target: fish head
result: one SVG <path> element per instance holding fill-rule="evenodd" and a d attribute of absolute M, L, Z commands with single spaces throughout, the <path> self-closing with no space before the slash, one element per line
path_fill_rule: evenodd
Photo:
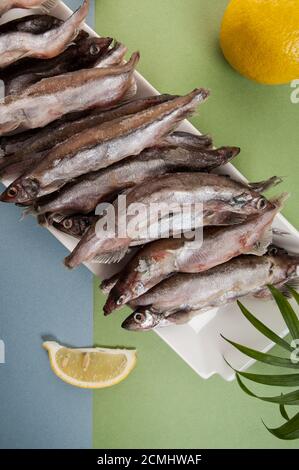
<path fill-rule="evenodd" d="M 94 60 L 95 61 L 103 55 L 107 50 L 114 39 L 107 37 L 104 38 L 88 38 L 83 41 L 79 46 L 79 55 L 86 61 Z"/>
<path fill-rule="evenodd" d="M 54 227 L 61 231 L 62 231 L 71 235 L 78 238 L 82 237 L 87 229 L 89 228 L 93 220 L 87 216 L 69 216 L 58 222 L 54 218 L 53 223 Z"/>
<path fill-rule="evenodd" d="M 286 282 L 291 279 L 298 278 L 299 276 L 299 254 L 292 253 L 288 253 L 285 249 L 273 244 L 268 247 L 267 254 L 271 262 L 270 266 L 271 274 L 273 278 L 273 284 L 280 282 Z"/>
<path fill-rule="evenodd" d="M 266 211 L 270 208 L 273 208 L 273 204 L 269 201 L 262 195 L 258 193 L 246 191 L 238 195 L 233 197 L 231 203 L 234 212 L 238 212 L 249 215 L 254 214 L 259 214 Z"/>
<path fill-rule="evenodd" d="M 28 178 L 19 178 L 8 186 L 4 192 L 0 195 L 0 201 L 9 203 L 28 204 L 33 202 L 38 196 L 39 188 L 39 184 L 36 180 Z"/>
<path fill-rule="evenodd" d="M 108 315 L 118 308 L 120 308 L 131 301 L 131 300 L 139 297 L 145 292 L 145 288 L 144 283 L 137 279 L 139 273 L 137 273 L 133 270 L 134 271 L 127 273 L 126 271 L 124 276 L 121 278 L 120 282 L 117 282 L 115 286 L 110 290 L 108 298 L 104 307 L 104 314 Z"/>
<path fill-rule="evenodd" d="M 142 307 L 135 310 L 130 316 L 126 318 L 122 324 L 122 328 L 132 331 L 145 331 L 150 330 L 158 326 L 162 318 L 162 315 L 153 311 L 150 306 L 146 307 Z"/>

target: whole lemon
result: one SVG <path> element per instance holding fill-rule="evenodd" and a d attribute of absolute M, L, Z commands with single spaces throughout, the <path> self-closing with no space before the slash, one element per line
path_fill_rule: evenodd
<path fill-rule="evenodd" d="M 283 84 L 299 78 L 299 0 L 231 0 L 225 12 L 221 27 L 220 42 L 223 53 L 228 62 L 241 74 L 248 78 L 264 84 Z"/>

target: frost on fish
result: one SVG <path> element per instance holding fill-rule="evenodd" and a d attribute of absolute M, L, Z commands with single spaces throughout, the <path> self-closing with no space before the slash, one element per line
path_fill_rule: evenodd
<path fill-rule="evenodd" d="M 206 99 L 209 94 L 206 90 L 200 89 L 192 92 L 188 95 L 158 104 L 143 111 L 111 121 L 84 131 L 74 136 L 56 147 L 38 164 L 13 183 L 1 196 L 2 202 L 10 202 L 27 203 L 32 200 L 54 192 L 64 186 L 68 181 L 81 175 L 99 170 L 115 163 L 129 156 L 139 154 L 144 148 L 152 146 L 176 127 L 181 120 L 192 113 L 198 104 Z M 139 58 L 139 54 L 133 54 L 131 61 L 125 65 L 107 69 L 98 69 L 102 75 L 117 69 L 118 73 L 125 69 L 127 78 L 126 85 L 132 74 L 135 65 Z M 90 70 L 85 73 L 94 72 Z M 48 81 L 44 79 L 41 83 Z"/>
<path fill-rule="evenodd" d="M 266 252 L 268 246 L 272 241 L 272 223 L 275 216 L 281 209 L 287 195 L 283 194 L 279 198 L 273 199 L 261 213 L 250 217 L 243 223 L 226 227 L 208 227 L 204 230 L 202 244 L 185 238 L 158 240 L 143 247 L 128 263 L 119 275 L 117 281 L 110 291 L 104 309 L 106 315 L 137 298 L 166 278 L 177 272 L 195 273 L 206 271 L 239 255 L 247 253 L 262 255 Z"/>
<path fill-rule="evenodd" d="M 78 180 L 65 187 L 49 201 L 43 204 L 40 200 L 37 207 L 38 213 L 57 212 L 68 214 L 75 213 L 88 213 L 95 209 L 100 202 L 107 202 L 122 191 L 126 189 L 163 174 L 180 171 L 197 171 L 210 169 L 229 160 L 239 152 L 239 148 L 225 147 L 215 150 L 205 149 L 201 147 L 191 149 L 178 146 L 164 145 L 161 147 L 157 146 L 143 150 L 139 155 L 127 158 L 98 172 L 91 173 L 83 176 Z"/>
<path fill-rule="evenodd" d="M 86 69 L 44 79 L 24 91 L 21 95 L 9 96 L 0 105 L 0 136 L 11 132 L 42 127 L 66 114 L 91 108 L 99 107 L 106 108 L 113 105 L 123 98 L 132 84 L 134 69 L 139 59 L 139 53 L 134 53 L 127 64 L 104 68 L 98 68 Z"/>
<path fill-rule="evenodd" d="M 200 213 L 196 213 L 192 220 L 181 217 L 181 213 L 175 214 L 171 218 L 174 233 L 181 233 L 207 225 L 217 225 L 217 218 L 208 219 L 202 216 L 202 208 L 218 215 L 230 213 L 245 217 L 249 215 L 258 214 L 272 204 L 262 196 L 251 189 L 250 185 L 235 181 L 227 177 L 213 174 L 199 173 L 190 173 L 186 172 L 163 175 L 152 180 L 150 185 L 140 184 L 126 193 L 126 207 L 136 203 L 144 205 L 148 208 L 152 201 L 159 205 L 166 204 L 170 206 L 174 204 L 179 205 L 184 203 L 200 205 Z M 134 243 L 136 245 L 148 242 L 148 233 L 156 233 L 155 226 L 165 227 L 168 234 L 170 225 L 168 213 L 159 223 L 155 219 L 155 214 L 151 214 L 152 218 L 144 221 L 143 226 L 144 231 L 138 234 L 138 239 L 133 239 L 128 236 L 124 238 L 115 237 L 114 228 L 112 233 L 106 233 L 103 239 L 98 236 L 94 227 L 90 229 L 81 240 L 73 252 L 66 260 L 66 266 L 74 267 L 85 261 L 91 261 L 96 255 L 99 262 L 107 263 L 121 259 L 126 253 L 130 245 Z M 126 226 L 137 226 L 138 216 L 126 215 Z M 115 214 L 118 214 L 118 201 L 115 200 Z M 159 239 L 165 236 L 160 227 Z M 85 237 L 89 237 L 86 245 Z M 118 219 L 116 215 L 116 228 Z M 133 217 L 137 217 L 135 223 Z M 224 220 L 220 219 L 221 225 Z"/>
<path fill-rule="evenodd" d="M 144 331 L 163 326 L 186 323 L 194 316 L 213 308 L 221 306 L 247 295 L 257 295 L 265 290 L 267 284 L 272 284 L 281 288 L 284 284 L 291 282 L 298 276 L 297 271 L 299 264 L 299 255 L 278 254 L 273 256 L 268 254 L 263 256 L 243 255 L 201 273 L 193 274 L 177 274 L 165 280 L 130 304 L 136 310 L 122 324 L 125 329 L 137 331 Z"/>
<path fill-rule="evenodd" d="M 12 32 L 0 36 L 0 68 L 3 68 L 17 61 L 26 57 L 45 58 L 52 58 L 63 52 L 66 47 L 75 39 L 79 32 L 80 26 L 86 17 L 89 9 L 89 0 L 84 0 L 83 5 L 67 20 L 62 25 L 38 35 L 24 32 Z"/>
<path fill-rule="evenodd" d="M 26 88 L 43 79 L 56 76 L 70 72 L 82 69 L 95 67 L 101 60 L 112 42 L 112 38 L 84 38 L 70 46 L 60 55 L 52 59 L 36 60 L 37 59 L 28 60 L 23 64 L 18 67 L 10 67 L 11 70 L 4 69 L 3 80 L 5 84 L 5 91 L 6 95 L 16 95 L 22 93 Z"/>

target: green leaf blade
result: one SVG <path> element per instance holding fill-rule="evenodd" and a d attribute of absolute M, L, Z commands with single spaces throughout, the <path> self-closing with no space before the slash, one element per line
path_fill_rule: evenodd
<path fill-rule="evenodd" d="M 277 428 L 270 428 L 265 425 L 265 422 L 264 424 L 268 431 L 274 435 L 276 437 L 283 440 L 291 440 L 298 439 L 299 437 L 299 413 L 297 413 L 294 417 L 290 419 L 285 423 L 281 426 Z"/>
<path fill-rule="evenodd" d="M 221 335 L 225 340 L 241 352 L 249 357 L 254 359 L 259 362 L 265 363 L 270 365 L 287 368 L 298 369 L 299 371 L 299 364 L 293 362 L 287 358 L 283 358 L 269 354 L 258 351 L 235 342 L 228 339 L 222 335 Z"/>
<path fill-rule="evenodd" d="M 281 313 L 286 324 L 293 339 L 299 339 L 299 321 L 297 316 L 291 305 L 281 292 L 273 286 L 269 285 L 268 287 Z"/>
<path fill-rule="evenodd" d="M 281 386 L 294 387 L 299 386 L 299 374 L 278 374 L 272 375 L 256 374 L 244 372 L 238 372 L 241 376 L 256 383 L 273 386 Z"/>
<path fill-rule="evenodd" d="M 299 293 L 293 288 L 286 284 L 287 289 L 289 290 L 295 300 L 298 306 L 299 304 Z"/>
<path fill-rule="evenodd" d="M 261 333 L 266 337 L 276 344 L 280 346 L 284 349 L 291 352 L 293 351 L 293 349 L 287 341 L 286 341 L 274 332 L 263 323 L 250 313 L 248 309 L 239 301 L 237 301 L 237 303 L 240 309 L 247 320 Z"/>
<path fill-rule="evenodd" d="M 285 408 L 284 404 L 280 404 L 279 407 L 281 416 L 287 421 L 291 420 L 290 419 Z"/>
<path fill-rule="evenodd" d="M 257 395 L 250 390 L 244 383 L 239 376 L 239 374 L 237 371 L 236 377 L 238 384 L 243 391 L 248 395 L 252 397 L 256 398 L 262 401 L 279 404 L 287 405 L 291 406 L 295 405 L 299 405 L 299 390 L 294 391 L 286 394 L 282 394 L 277 396 L 272 396 L 266 397 Z"/>

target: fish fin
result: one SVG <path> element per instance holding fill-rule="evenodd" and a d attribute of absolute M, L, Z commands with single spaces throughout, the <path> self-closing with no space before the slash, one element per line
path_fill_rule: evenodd
<path fill-rule="evenodd" d="M 192 248 L 192 242 L 187 241 L 184 245 L 187 250 L 189 250 L 189 252 L 193 251 L 193 253 L 188 256 L 188 266 L 190 263 L 193 267 L 195 264 L 197 269 L 202 266 L 206 266 L 208 258 L 209 258 L 209 253 L 208 253 L 202 249 L 197 250 L 197 249 Z M 172 275 L 173 273 L 169 274 Z"/>
<path fill-rule="evenodd" d="M 117 263 L 122 260 L 125 255 L 127 254 L 128 249 L 127 245 L 126 247 L 122 248 L 119 250 L 105 253 L 97 255 L 93 258 L 93 262 L 102 263 L 104 264 Z"/>
<path fill-rule="evenodd" d="M 165 316 L 165 319 L 169 325 L 173 324 L 180 325 L 187 323 L 194 317 L 202 313 L 203 313 L 203 309 L 201 310 L 202 309 L 193 310 L 189 308 L 184 309 L 180 310 L 169 315 Z"/>
<path fill-rule="evenodd" d="M 249 251 L 248 254 L 257 255 L 257 256 L 261 256 L 267 252 L 268 245 L 269 246 L 272 242 L 272 238 L 273 234 L 270 226 L 263 235 L 261 239 L 255 243 L 255 244 L 254 248 Z"/>
<path fill-rule="evenodd" d="M 33 206 L 30 206 L 28 207 L 22 211 L 22 213 L 20 221 L 22 221 L 29 215 L 35 216 L 36 215 L 36 211 Z"/>
<path fill-rule="evenodd" d="M 299 278 L 297 277 L 292 279 L 291 279 L 286 282 L 275 284 L 274 283 L 274 287 L 280 291 L 286 298 L 292 298 L 291 292 L 289 291 L 287 287 L 290 287 L 296 290 L 299 290 Z M 272 295 L 269 290 L 268 287 L 265 287 L 255 294 L 254 295 L 255 298 L 263 299 L 267 300 L 272 299 Z"/>
<path fill-rule="evenodd" d="M 253 297 L 258 299 L 261 300 L 268 300 L 272 298 L 269 289 L 267 287 L 263 287 L 257 292 L 253 294 Z M 277 287 L 276 285 L 275 287 Z"/>
<path fill-rule="evenodd" d="M 248 186 L 253 190 L 261 193 L 271 188 L 276 186 L 282 182 L 284 180 L 280 177 L 274 176 L 266 180 L 261 181 L 259 182 L 249 183 Z"/>

